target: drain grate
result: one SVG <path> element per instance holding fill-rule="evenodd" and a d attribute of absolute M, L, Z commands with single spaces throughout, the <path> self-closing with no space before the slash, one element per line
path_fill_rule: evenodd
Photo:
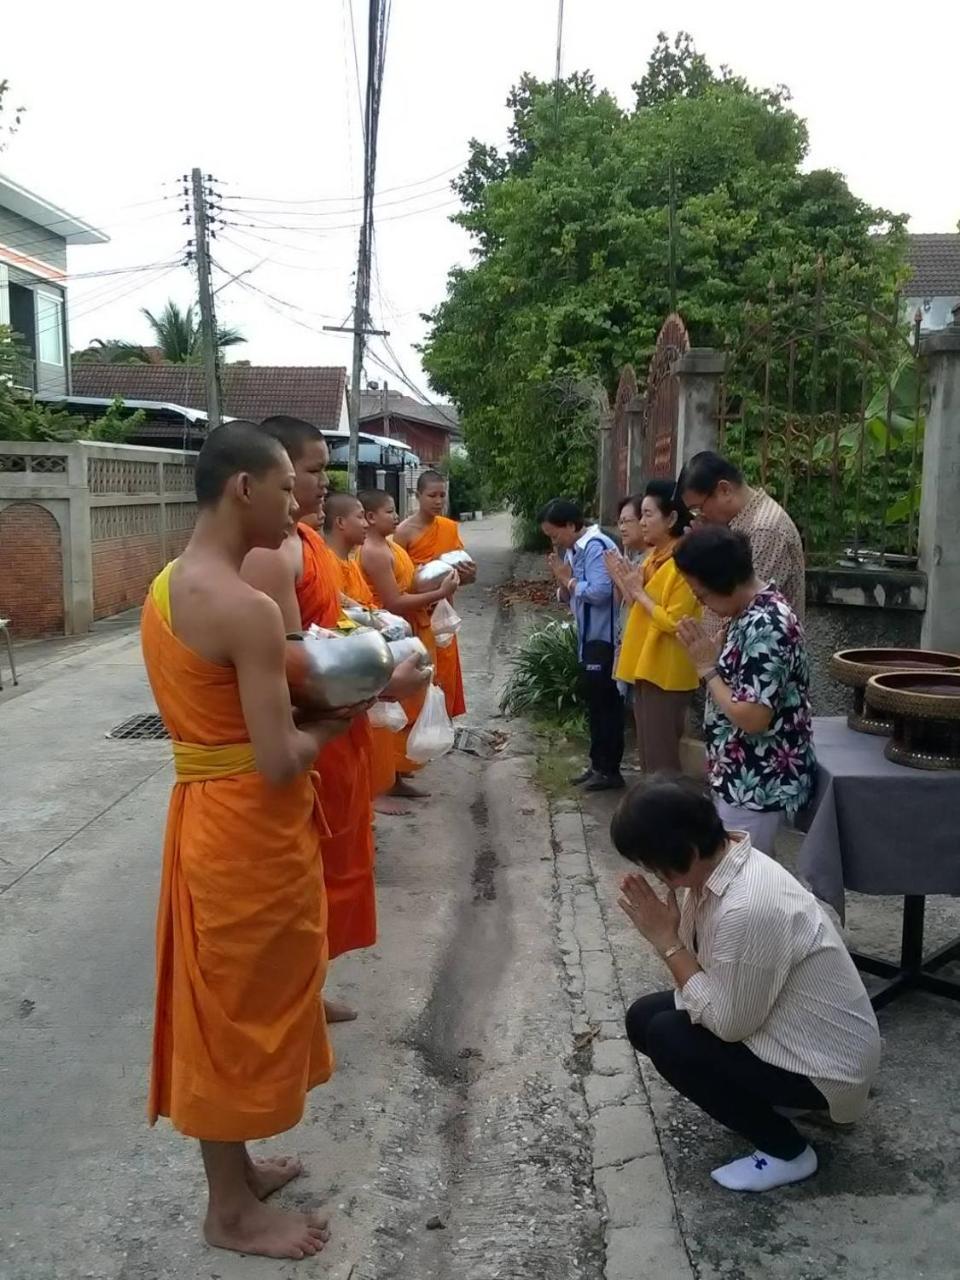
<path fill-rule="evenodd" d="M 134 739 L 163 740 L 169 739 L 169 735 L 159 715 L 154 714 L 138 714 L 130 717 L 113 728 L 105 736 L 110 739 L 130 740 Z"/>
<path fill-rule="evenodd" d="M 482 759 L 489 759 L 501 751 L 506 741 L 506 735 L 497 731 L 488 731 L 465 727 L 456 727 L 454 738 L 454 750 L 476 756 Z"/>

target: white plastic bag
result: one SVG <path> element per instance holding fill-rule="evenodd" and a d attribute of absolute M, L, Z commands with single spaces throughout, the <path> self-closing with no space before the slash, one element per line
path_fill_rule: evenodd
<path fill-rule="evenodd" d="M 431 618 L 431 628 L 435 637 L 438 647 L 443 648 L 449 646 L 462 624 L 462 620 L 453 608 L 448 599 L 443 599 L 435 606 Z"/>
<path fill-rule="evenodd" d="M 377 700 L 367 713 L 372 728 L 384 728 L 396 733 L 401 732 L 407 725 L 407 716 L 401 704 L 397 701 Z"/>
<path fill-rule="evenodd" d="M 374 610 L 374 619 L 387 642 L 412 636 L 412 627 L 406 619 L 385 610 Z"/>
<path fill-rule="evenodd" d="M 454 726 L 447 712 L 445 697 L 442 689 L 434 684 L 429 688 L 421 711 L 409 735 L 406 746 L 406 756 L 416 763 L 425 764 L 448 752 L 454 746 Z"/>

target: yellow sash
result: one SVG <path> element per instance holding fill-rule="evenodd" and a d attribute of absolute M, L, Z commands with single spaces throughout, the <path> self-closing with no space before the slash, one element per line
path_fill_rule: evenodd
<path fill-rule="evenodd" d="M 190 782 L 216 780 L 256 772 L 256 762 L 252 744 L 248 742 L 216 746 L 181 742 L 173 740 L 172 745 L 177 782 Z M 170 576 L 175 560 L 163 568 L 151 584 L 151 598 L 171 631 Z"/>

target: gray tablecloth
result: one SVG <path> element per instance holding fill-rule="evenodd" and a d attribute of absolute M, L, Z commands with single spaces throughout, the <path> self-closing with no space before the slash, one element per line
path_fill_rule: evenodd
<path fill-rule="evenodd" d="M 807 833 L 798 858 L 798 873 L 819 898 L 833 906 L 844 917 L 844 888 L 875 895 L 939 894 L 960 895 L 960 771 L 926 772 L 891 763 L 884 755 L 885 739 L 851 731 L 843 718 L 819 718 L 814 720 L 814 738 L 819 767 L 818 785 L 812 804 L 797 822 Z"/>

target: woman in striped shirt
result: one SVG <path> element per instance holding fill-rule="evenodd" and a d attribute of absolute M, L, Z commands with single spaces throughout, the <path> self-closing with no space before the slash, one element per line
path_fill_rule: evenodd
<path fill-rule="evenodd" d="M 620 905 L 666 963 L 674 984 L 671 990 L 642 997 L 627 1011 L 626 1028 L 630 1041 L 682 1095 L 754 1146 L 753 1154 L 713 1170 L 713 1179 L 730 1190 L 761 1191 L 805 1179 L 817 1171 L 817 1155 L 784 1111 L 826 1113 L 838 1124 L 850 1123 L 861 1115 L 881 1057 L 877 1022 L 863 983 L 843 942 L 817 900 L 783 867 L 753 847 L 746 833 L 726 830 L 710 798 L 691 780 L 659 776 L 633 790 L 622 801 L 612 821 L 611 834 L 618 851 L 668 887 L 666 902 L 660 899 L 644 875 L 630 874 L 622 881 Z"/>

